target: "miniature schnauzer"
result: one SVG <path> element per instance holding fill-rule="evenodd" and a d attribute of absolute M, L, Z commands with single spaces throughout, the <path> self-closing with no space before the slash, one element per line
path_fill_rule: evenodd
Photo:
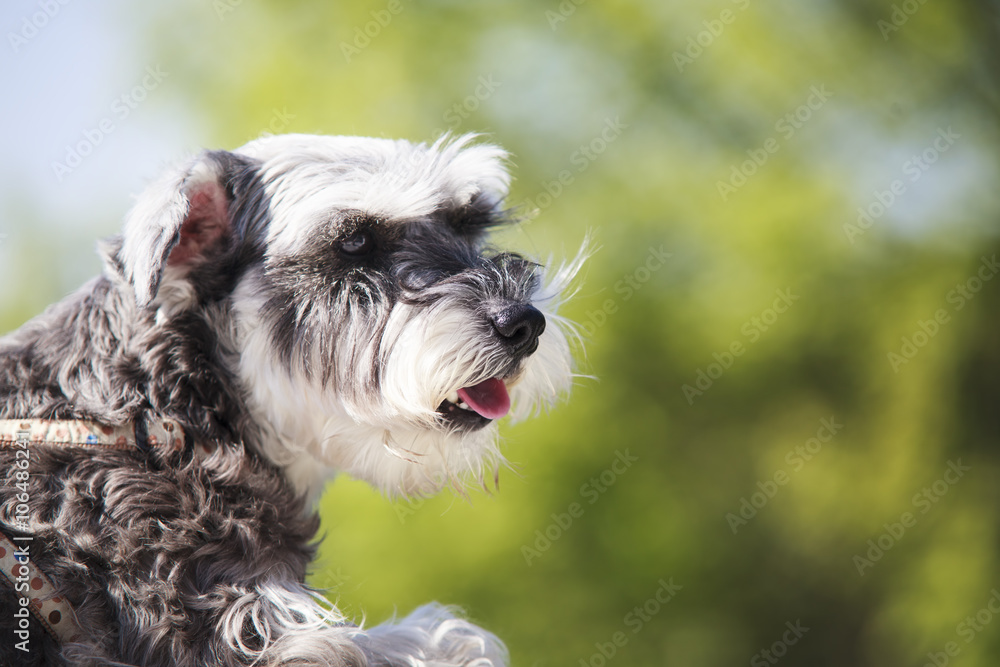
<path fill-rule="evenodd" d="M 105 273 L 0 342 L 0 556 L 12 559 L 0 580 L 0 662 L 4 665 L 167 665 L 484 666 L 507 664 L 506 649 L 497 638 L 436 604 L 397 621 L 370 628 L 356 626 L 304 582 L 319 522 L 313 507 L 325 483 L 338 471 L 365 480 L 390 496 L 420 496 L 471 481 L 489 485 L 503 459 L 497 447 L 496 419 L 529 414 L 567 390 L 571 380 L 571 326 L 555 313 L 580 259 L 548 271 L 522 256 L 489 248 L 486 233 L 512 219 L 501 206 L 509 182 L 503 150 L 466 137 L 423 144 L 368 138 L 285 135 L 261 138 L 233 152 L 206 151 L 147 188 L 126 218 L 123 233 L 100 244 Z"/>

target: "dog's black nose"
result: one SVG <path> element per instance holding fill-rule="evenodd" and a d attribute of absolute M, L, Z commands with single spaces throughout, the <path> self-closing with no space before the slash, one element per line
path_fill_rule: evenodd
<path fill-rule="evenodd" d="M 545 329 L 546 321 L 544 315 L 537 309 L 530 305 L 524 304 L 515 304 L 503 308 L 497 311 L 491 316 L 490 320 L 499 336 L 511 347 L 514 352 L 530 354 L 537 349 L 539 337 Z"/>

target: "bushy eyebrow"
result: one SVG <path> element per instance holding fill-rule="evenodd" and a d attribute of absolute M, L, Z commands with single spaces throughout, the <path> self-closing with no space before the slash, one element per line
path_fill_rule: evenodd
<path fill-rule="evenodd" d="M 446 223 L 460 233 L 481 233 L 508 224 L 510 219 L 506 212 L 500 208 L 498 203 L 494 198 L 483 193 L 478 193 L 472 197 L 469 203 L 459 207 L 445 209 L 441 214 Z"/>

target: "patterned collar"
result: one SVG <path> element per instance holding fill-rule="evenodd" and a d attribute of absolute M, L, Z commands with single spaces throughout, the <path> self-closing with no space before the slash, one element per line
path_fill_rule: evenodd
<path fill-rule="evenodd" d="M 94 447 L 121 450 L 136 448 L 143 452 L 155 447 L 176 451 L 185 447 L 185 435 L 179 423 L 169 419 L 159 419 L 150 421 L 140 420 L 116 426 L 107 425 L 94 421 L 72 420 L 25 419 L 21 420 L 0 420 L 0 447 L 11 447 L 16 441 L 19 433 L 27 432 L 29 443 L 70 447 Z"/>

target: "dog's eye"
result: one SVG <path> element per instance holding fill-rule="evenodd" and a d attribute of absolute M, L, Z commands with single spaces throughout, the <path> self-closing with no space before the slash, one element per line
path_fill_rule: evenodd
<path fill-rule="evenodd" d="M 361 256 L 369 254 L 374 250 L 375 244 L 372 234 L 366 231 L 359 231 L 353 233 L 340 241 L 340 249 L 344 254 L 354 256 Z"/>

